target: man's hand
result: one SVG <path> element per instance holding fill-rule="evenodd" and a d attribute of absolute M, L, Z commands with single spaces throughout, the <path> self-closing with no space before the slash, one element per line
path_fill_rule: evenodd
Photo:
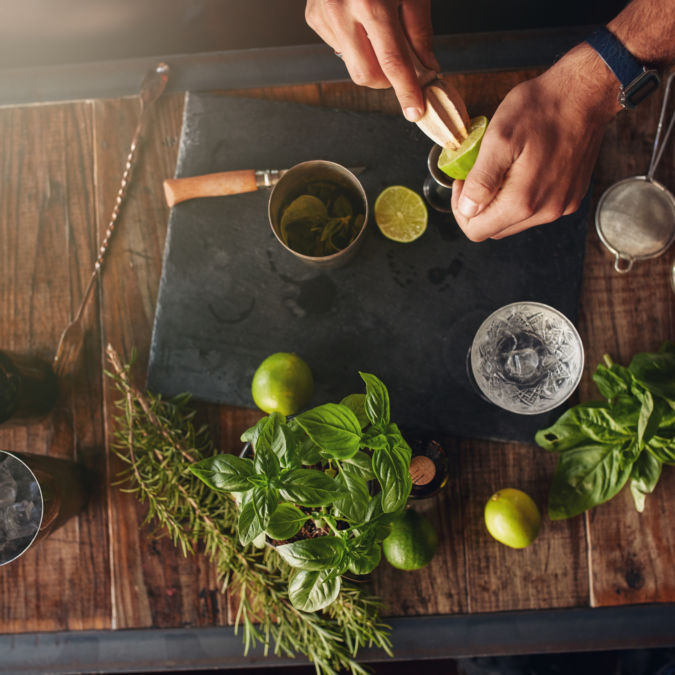
<path fill-rule="evenodd" d="M 464 182 L 456 181 L 453 187 L 452 208 L 458 223 L 469 239 L 476 241 L 507 236 L 537 225 L 553 221 L 577 210 L 587 189 L 606 125 L 620 108 L 617 100 L 618 84 L 592 49 L 586 45 L 580 45 L 539 77 L 516 86 L 505 98 L 496 111 L 484 136 L 476 163 Z"/>
<path fill-rule="evenodd" d="M 410 121 L 416 122 L 424 113 L 424 99 L 415 71 L 410 50 L 417 56 L 423 65 L 437 71 L 439 66 L 432 52 L 432 30 L 430 10 L 430 0 L 307 0 L 305 16 L 308 24 L 318 35 L 342 57 L 352 80 L 357 84 L 377 88 L 393 87 L 405 116 Z"/>

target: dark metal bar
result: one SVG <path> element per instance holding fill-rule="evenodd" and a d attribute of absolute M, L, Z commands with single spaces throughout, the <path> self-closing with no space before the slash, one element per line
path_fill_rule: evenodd
<path fill-rule="evenodd" d="M 157 61 L 166 61 L 172 68 L 170 91 L 196 91 L 277 86 L 349 79 L 343 63 L 323 44 L 284 47 L 189 54 L 164 55 L 156 57 L 0 70 L 0 105 L 9 105 L 126 96 L 135 94 L 144 73 Z M 436 41 L 437 54 L 443 70 L 449 72 L 468 72 L 528 68 L 548 65 L 591 31 L 588 27 L 518 31 L 439 36 Z"/>
<path fill-rule="evenodd" d="M 408 661 L 516 654 L 531 654 L 666 647 L 675 646 L 675 603 L 605 608 L 587 608 L 399 618 L 390 620 L 396 661 Z M 260 647 L 244 657 L 241 635 L 235 635 L 232 628 L 156 629 L 38 633 L 0 636 L 0 670 L 18 675 L 41 675 L 46 672 L 60 675 L 85 672 L 112 673 L 222 669 L 303 665 L 306 660 L 266 656 Z M 382 651 L 367 648 L 360 653 L 359 660 L 364 663 L 388 659 Z"/>

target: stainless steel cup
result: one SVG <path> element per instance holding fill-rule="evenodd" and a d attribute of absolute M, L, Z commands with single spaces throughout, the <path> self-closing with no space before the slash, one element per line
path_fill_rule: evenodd
<path fill-rule="evenodd" d="M 281 177 L 271 192 L 268 205 L 268 216 L 273 233 L 281 245 L 294 256 L 306 263 L 325 269 L 339 267 L 345 264 L 354 256 L 362 242 L 368 221 L 368 204 L 366 194 L 360 182 L 353 173 L 343 166 L 334 162 L 323 160 L 311 160 L 293 166 Z M 291 200 L 302 193 L 304 186 L 311 182 L 323 180 L 331 181 L 345 187 L 356 199 L 361 201 L 364 212 L 364 221 L 360 231 L 347 247 L 335 253 L 325 256 L 310 256 L 299 253 L 285 244 L 280 235 L 280 224 L 282 210 Z"/>

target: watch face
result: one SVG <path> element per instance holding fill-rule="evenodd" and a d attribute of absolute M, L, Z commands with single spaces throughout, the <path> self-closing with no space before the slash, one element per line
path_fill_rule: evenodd
<path fill-rule="evenodd" d="M 628 108 L 633 108 L 640 103 L 659 87 L 660 81 L 657 71 L 651 70 L 645 70 L 643 73 L 626 87 L 622 89 L 620 97 L 620 102 L 623 107 Z"/>

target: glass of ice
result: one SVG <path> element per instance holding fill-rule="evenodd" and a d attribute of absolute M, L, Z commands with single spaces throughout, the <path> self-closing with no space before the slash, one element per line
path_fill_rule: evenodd
<path fill-rule="evenodd" d="M 565 401 L 578 386 L 583 371 L 584 359 L 583 345 L 576 328 L 568 318 L 556 309 L 542 303 L 525 301 L 512 303 L 502 307 L 487 317 L 477 331 L 468 354 L 468 372 L 479 392 L 486 400 L 514 413 L 525 414 L 538 414 L 551 410 Z"/>

